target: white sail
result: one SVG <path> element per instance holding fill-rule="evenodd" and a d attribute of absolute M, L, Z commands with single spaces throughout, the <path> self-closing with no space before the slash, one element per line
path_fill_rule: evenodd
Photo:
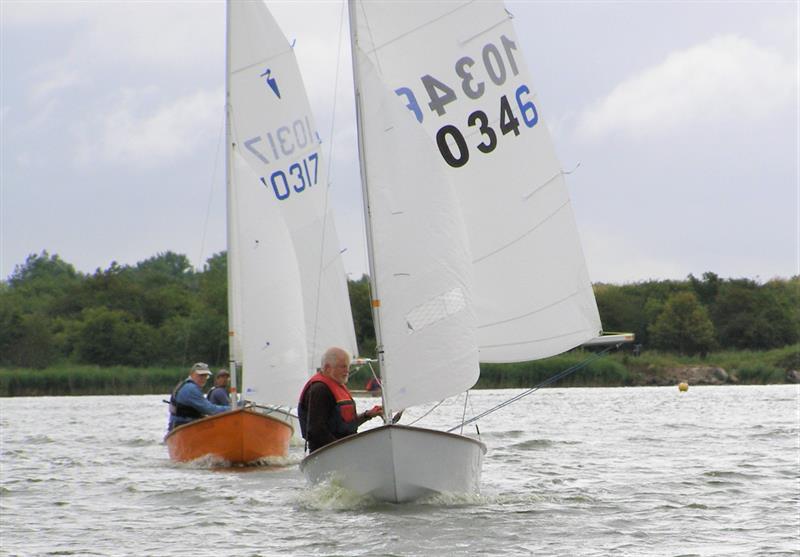
<path fill-rule="evenodd" d="M 241 280 L 235 290 L 238 299 L 242 300 L 240 319 L 241 328 L 237 333 L 244 363 L 246 398 L 259 403 L 289 405 L 295 404 L 299 388 L 307 378 L 306 359 L 307 355 L 306 332 L 298 262 L 288 227 L 277 206 L 250 167 L 238 153 L 233 153 L 231 173 L 236 210 L 234 227 L 237 244 L 234 258 L 230 261 Z"/>
<path fill-rule="evenodd" d="M 381 337 L 384 353 L 382 372 L 384 405 L 398 409 L 451 396 L 471 388 L 479 376 L 478 357 L 475 335 L 475 317 L 472 306 L 472 270 L 466 230 L 453 186 L 434 152 L 430 138 L 408 115 L 391 90 L 386 88 L 367 59 L 357 50 L 362 103 L 360 111 L 365 160 L 364 169 L 368 191 L 374 253 L 373 267 L 380 306 Z"/>
<path fill-rule="evenodd" d="M 327 176 L 320 143 L 294 52 L 262 1 L 233 1 L 229 3 L 229 121 L 233 151 L 243 159 L 254 174 L 230 185 L 235 191 L 229 194 L 229 217 L 239 221 L 229 234 L 229 252 L 238 262 L 231 270 L 231 328 L 242 347 L 245 398 L 264 403 L 294 405 L 303 383 L 319 364 L 321 353 L 330 346 L 340 346 L 356 354 L 356 343 L 344 271 L 333 219 L 327 205 Z M 276 348 L 280 355 L 270 355 L 281 326 L 290 330 L 291 346 Z M 301 358 L 296 357 L 297 318 L 303 325 L 305 347 Z M 282 254 L 278 259 L 264 258 L 265 252 Z M 278 300 L 270 288 L 283 293 L 285 300 Z M 298 296 L 287 293 L 295 287 Z M 295 307 L 297 297 L 301 302 L 300 308 Z M 285 227 L 286 234 L 275 232 Z"/>
<path fill-rule="evenodd" d="M 432 1 L 410 5 L 402 1 L 354 1 L 358 46 L 366 53 L 386 86 L 395 93 L 397 103 L 408 108 L 410 121 L 416 120 L 432 140 L 425 148 L 440 160 L 453 182 L 466 226 L 475 280 L 474 299 L 480 360 L 488 362 L 522 361 L 547 357 L 569 349 L 599 335 L 601 325 L 560 165 L 556 158 L 511 21 L 501 3 Z M 416 154 L 405 161 L 410 166 L 416 164 Z"/>

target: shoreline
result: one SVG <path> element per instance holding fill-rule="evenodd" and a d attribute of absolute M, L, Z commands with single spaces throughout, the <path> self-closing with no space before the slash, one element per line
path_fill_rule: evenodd
<path fill-rule="evenodd" d="M 637 357 L 628 352 L 617 352 L 591 362 L 584 368 L 549 386 L 556 387 L 672 386 L 686 381 L 690 386 L 711 385 L 800 384 L 800 345 L 791 345 L 783 348 L 760 352 L 748 351 L 732 351 L 709 354 L 703 358 L 648 351 Z M 169 393 L 186 375 L 185 366 L 155 366 L 146 368 L 118 366 L 103 367 L 63 363 L 43 369 L 0 368 L 0 397 L 162 394 Z M 481 364 L 481 376 L 473 389 L 530 388 L 544 382 L 563 371 L 579 365 L 592 355 L 586 351 L 576 350 L 555 357 L 537 361 L 506 364 Z M 355 391 L 362 391 L 370 374 L 366 367 L 351 372 L 349 386 Z"/>

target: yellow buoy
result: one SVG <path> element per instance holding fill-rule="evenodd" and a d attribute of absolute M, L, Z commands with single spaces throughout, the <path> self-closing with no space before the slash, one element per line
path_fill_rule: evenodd
<path fill-rule="evenodd" d="M 680 392 L 687 392 L 689 387 L 687 382 L 681 382 L 680 384 L 679 382 L 678 388 Z"/>

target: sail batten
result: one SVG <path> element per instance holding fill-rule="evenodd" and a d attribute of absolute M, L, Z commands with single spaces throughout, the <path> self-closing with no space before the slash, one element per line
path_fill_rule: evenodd
<path fill-rule="evenodd" d="M 484 323 L 477 325 L 477 329 L 506 324 L 526 318 L 530 317 L 553 308 L 563 303 L 567 302 L 571 299 L 585 294 L 584 290 L 576 290 L 576 291 L 563 298 L 560 299 L 541 307 L 538 307 L 530 311 L 512 316 L 505 319 L 489 323 Z"/>

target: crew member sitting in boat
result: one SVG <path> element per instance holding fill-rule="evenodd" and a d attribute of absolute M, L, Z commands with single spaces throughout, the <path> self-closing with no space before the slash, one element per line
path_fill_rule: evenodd
<path fill-rule="evenodd" d="M 229 370 L 224 369 L 220 369 L 217 373 L 214 379 L 214 385 L 210 391 L 206 395 L 207 400 L 213 404 L 228 406 L 230 405 L 230 398 L 228 392 L 228 383 L 230 376 Z"/>
<path fill-rule="evenodd" d="M 327 350 L 323 356 L 321 370 L 311 377 L 302 390 L 298 406 L 298 414 L 302 436 L 306 439 L 308 449 L 312 452 L 339 439 L 356 433 L 359 426 L 382 413 L 382 407 L 378 406 L 357 415 L 355 402 L 346 386 L 349 376 L 350 355 L 344 349 L 333 347 Z"/>
<path fill-rule="evenodd" d="M 207 364 L 203 363 L 196 363 L 191 367 L 189 376 L 175 387 L 170 398 L 170 415 L 168 432 L 176 427 L 207 415 L 211 415 L 230 410 L 229 406 L 213 404 L 203 396 L 202 388 L 212 373 Z"/>
<path fill-rule="evenodd" d="M 368 381 L 365 386 L 365 390 L 369 392 L 373 396 L 381 396 L 382 387 L 380 382 L 377 378 L 373 376 Z"/>

